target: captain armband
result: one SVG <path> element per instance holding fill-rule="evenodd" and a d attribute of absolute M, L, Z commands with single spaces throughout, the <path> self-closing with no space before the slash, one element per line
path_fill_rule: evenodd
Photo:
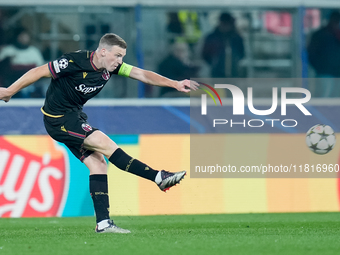
<path fill-rule="evenodd" d="M 122 76 L 129 77 L 130 74 L 133 67 L 134 66 L 124 63 L 123 63 L 120 68 L 118 72 L 118 75 Z"/>

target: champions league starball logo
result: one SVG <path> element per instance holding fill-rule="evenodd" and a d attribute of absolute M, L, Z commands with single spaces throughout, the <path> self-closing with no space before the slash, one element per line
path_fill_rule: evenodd
<path fill-rule="evenodd" d="M 203 83 L 199 83 L 210 89 L 213 93 L 206 89 L 201 89 L 207 93 L 201 95 L 201 115 L 208 115 L 207 98 L 207 94 L 209 95 L 213 100 L 216 106 L 218 105 L 214 97 L 213 92 L 219 100 L 221 106 L 223 106 L 221 98 L 215 89 L 227 89 L 231 92 L 232 98 L 232 102 L 233 116 L 245 115 L 245 98 L 241 89 L 235 85 L 227 84 L 217 84 L 213 87 Z M 307 103 L 311 99 L 311 95 L 310 91 L 304 88 L 296 87 L 281 87 L 281 116 L 287 116 L 287 105 L 295 105 L 305 116 L 312 115 L 305 107 L 303 104 Z M 298 121 L 294 119 L 279 119 L 263 118 L 238 121 L 232 119 L 220 118 L 214 118 L 211 124 L 212 124 L 215 129 L 217 126 L 226 125 L 232 127 L 236 125 L 245 127 L 247 126 L 252 128 L 254 127 L 258 128 L 264 126 L 265 123 L 271 125 L 272 128 L 278 121 L 282 127 L 294 127 L 298 125 Z M 249 87 L 247 89 L 247 105 L 251 114 L 258 116 L 267 116 L 273 114 L 276 110 L 278 106 L 278 87 L 272 87 L 272 104 L 269 109 L 261 110 L 255 108 L 253 101 L 253 88 Z M 305 97 L 297 98 L 287 98 L 287 94 L 290 93 L 300 94 Z"/>
<path fill-rule="evenodd" d="M 60 69 L 64 69 L 67 68 L 68 64 L 68 60 L 64 58 L 62 59 L 60 59 L 58 63 L 60 68 Z"/>

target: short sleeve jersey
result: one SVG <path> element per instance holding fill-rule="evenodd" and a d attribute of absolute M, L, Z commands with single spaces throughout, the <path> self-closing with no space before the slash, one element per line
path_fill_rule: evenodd
<path fill-rule="evenodd" d="M 120 65 L 112 72 L 108 72 L 106 69 L 102 70 L 97 69 L 93 62 L 93 58 L 94 52 L 86 51 L 79 51 L 75 52 L 69 53 L 63 55 L 58 59 L 48 63 L 49 70 L 53 78 L 47 91 L 44 107 L 43 106 L 44 111 L 50 114 L 62 114 L 75 109 L 81 109 L 85 103 L 99 93 L 113 74 L 119 74 L 121 68 L 124 69 L 124 63 Z"/>

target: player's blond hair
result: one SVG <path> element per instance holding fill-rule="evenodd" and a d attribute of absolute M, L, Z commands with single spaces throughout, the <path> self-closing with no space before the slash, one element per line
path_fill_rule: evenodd
<path fill-rule="evenodd" d="M 127 43 L 119 36 L 113 33 L 108 33 L 101 37 L 98 48 L 100 49 L 105 48 L 110 49 L 115 45 L 120 47 L 124 49 L 128 48 L 127 47 Z"/>

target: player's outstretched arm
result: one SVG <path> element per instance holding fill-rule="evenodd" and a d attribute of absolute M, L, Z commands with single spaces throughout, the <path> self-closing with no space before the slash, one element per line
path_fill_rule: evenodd
<path fill-rule="evenodd" d="M 47 64 L 34 68 L 28 71 L 10 86 L 7 88 L 0 88 L 0 100 L 7 102 L 11 99 L 12 96 L 22 89 L 28 86 L 37 81 L 41 78 L 46 77 L 51 77 L 51 75 Z"/>
<path fill-rule="evenodd" d="M 129 75 L 130 78 L 136 79 L 143 82 L 144 83 L 152 85 L 167 87 L 172 87 L 182 92 L 190 92 L 190 90 L 197 90 L 197 89 L 199 85 L 198 83 L 194 81 L 186 80 L 178 81 L 169 79 L 156 73 L 151 71 L 145 70 L 135 67 L 133 67 Z"/>

